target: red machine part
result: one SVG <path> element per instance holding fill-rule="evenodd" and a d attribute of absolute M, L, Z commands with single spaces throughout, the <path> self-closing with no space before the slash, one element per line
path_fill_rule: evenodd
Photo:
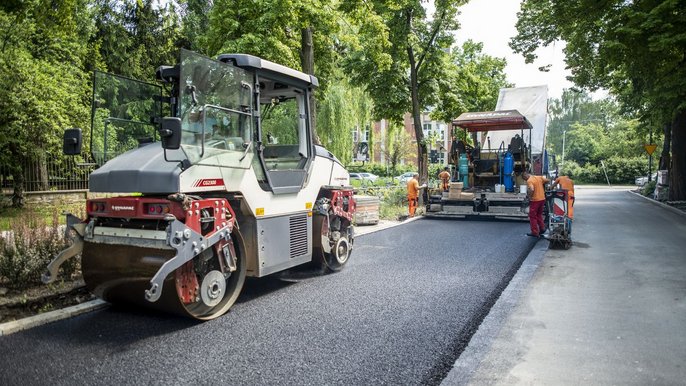
<path fill-rule="evenodd" d="M 178 269 L 176 271 L 176 287 L 179 297 L 184 304 L 189 304 L 195 301 L 199 296 L 198 292 L 199 290 L 199 284 L 197 276 L 194 271 L 193 261 L 191 260 L 186 263 Z"/>
<path fill-rule="evenodd" d="M 180 202 L 162 198 L 134 197 L 119 197 L 87 200 L 87 212 L 89 217 L 121 218 L 146 220 L 151 219 L 164 219 L 169 213 L 180 221 L 184 221 L 187 226 L 197 232 L 207 236 L 227 224 L 233 230 L 235 215 L 227 200 L 223 198 L 210 198 Z M 203 223 L 206 227 L 211 221 L 213 226 L 211 230 L 203 229 Z"/>
<path fill-rule="evenodd" d="M 330 196 L 331 205 L 334 215 L 342 217 L 348 220 L 348 221 L 352 221 L 353 216 L 356 208 L 356 204 L 354 199 L 352 190 L 329 190 Z"/>
<path fill-rule="evenodd" d="M 222 198 L 208 198 L 206 199 L 196 200 L 190 201 L 190 207 L 186 209 L 183 217 L 185 220 L 185 225 L 197 232 L 207 236 L 212 234 L 218 229 L 222 228 L 228 224 L 230 232 L 233 228 L 235 220 L 235 215 L 227 200 Z M 210 222 L 213 223 L 212 230 L 208 232 L 206 228 Z"/>
<path fill-rule="evenodd" d="M 562 216 L 566 214 L 568 209 L 566 208 L 567 202 L 567 191 L 563 190 L 558 190 L 554 192 L 553 207 L 553 211 L 554 215 Z"/>
<path fill-rule="evenodd" d="M 132 197 L 128 196 L 126 197 L 120 197 L 97 199 L 92 199 L 87 201 L 87 212 L 89 217 L 127 218 L 148 219 L 162 219 L 168 214 L 173 214 L 177 219 L 184 219 L 184 212 L 181 203 L 175 202 L 162 198 Z"/>

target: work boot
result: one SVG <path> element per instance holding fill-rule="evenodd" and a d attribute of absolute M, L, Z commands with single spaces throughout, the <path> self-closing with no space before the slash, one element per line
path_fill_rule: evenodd
<path fill-rule="evenodd" d="M 527 233 L 526 235 L 532 237 L 539 238 L 540 236 L 541 235 L 531 233 Z"/>

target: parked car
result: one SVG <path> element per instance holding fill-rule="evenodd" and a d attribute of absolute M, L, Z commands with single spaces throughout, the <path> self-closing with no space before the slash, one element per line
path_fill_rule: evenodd
<path fill-rule="evenodd" d="M 414 172 L 406 172 L 401 175 L 394 178 L 395 179 L 396 179 L 402 184 L 406 184 L 413 176 Z"/>
<path fill-rule="evenodd" d="M 635 184 L 640 187 L 641 187 L 648 183 L 649 182 L 649 178 L 650 177 L 646 176 L 635 177 Z M 657 172 L 653 173 L 651 181 L 656 181 L 657 177 Z"/>
<path fill-rule="evenodd" d="M 380 177 L 376 175 L 371 173 L 363 172 L 357 172 L 355 173 L 350 173 L 350 178 L 351 180 L 356 179 L 361 181 L 374 182 Z"/>

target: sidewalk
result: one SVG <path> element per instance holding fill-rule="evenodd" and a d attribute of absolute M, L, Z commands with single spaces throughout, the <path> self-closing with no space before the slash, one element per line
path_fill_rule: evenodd
<path fill-rule="evenodd" d="M 444 385 L 531 385 L 686 384 L 686 216 L 673 212 L 619 189 L 577 189 L 575 213 L 574 244 L 570 250 L 546 250 L 547 242 L 541 240 L 527 260 L 536 259 L 536 250 L 540 251 L 540 264 L 536 263 L 527 276 L 527 261 L 510 285 L 521 288 L 521 293 L 508 296 L 505 291 L 491 313 L 502 313 L 506 318 L 487 318 L 445 381 Z"/>

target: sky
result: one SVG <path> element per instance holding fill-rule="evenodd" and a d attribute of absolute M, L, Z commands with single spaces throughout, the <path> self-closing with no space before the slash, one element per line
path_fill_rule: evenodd
<path fill-rule="evenodd" d="M 537 51 L 538 58 L 533 64 L 525 64 L 523 56 L 519 54 L 514 54 L 508 44 L 510 38 L 517 34 L 515 26 L 520 5 L 520 0 L 470 0 L 468 4 L 461 7 L 459 19 L 461 27 L 455 34 L 457 42 L 461 44 L 468 39 L 484 43 L 483 52 L 494 57 L 504 57 L 507 61 L 506 74 L 509 81 L 519 87 L 543 85 L 548 85 L 549 91 L 549 97 L 560 98 L 563 88 L 569 88 L 574 85 L 565 78 L 571 74 L 565 68 L 563 48 L 564 42 L 557 43 L 553 46 L 541 48 Z M 540 72 L 538 67 L 551 64 L 550 72 Z"/>

